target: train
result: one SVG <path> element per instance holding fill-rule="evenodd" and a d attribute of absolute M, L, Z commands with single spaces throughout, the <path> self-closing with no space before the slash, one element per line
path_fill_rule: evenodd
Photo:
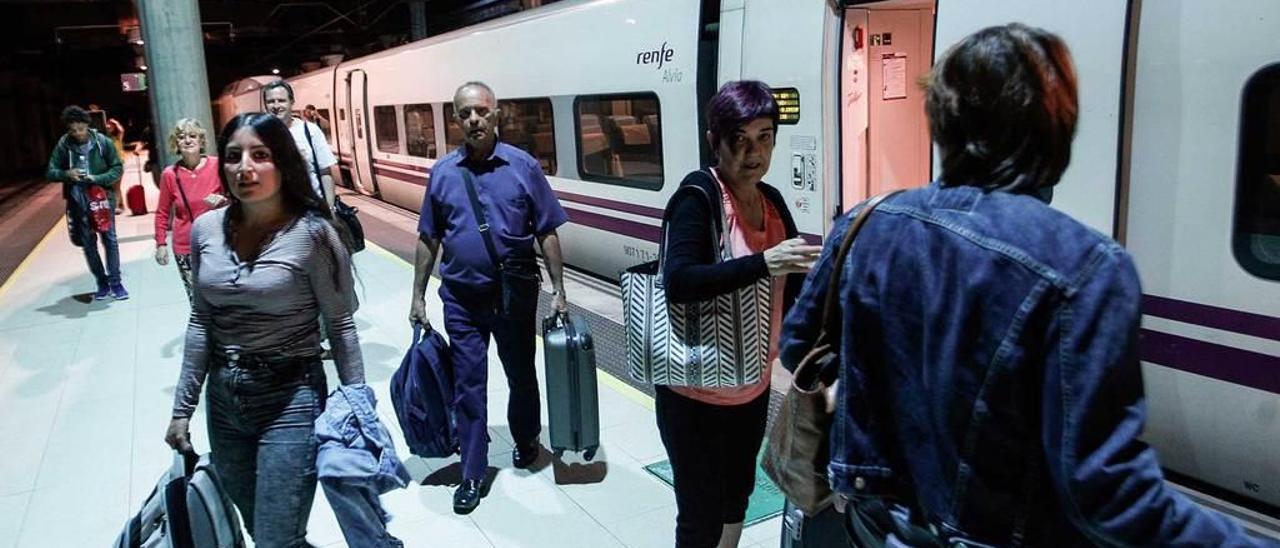
<path fill-rule="evenodd" d="M 1017 21 L 1062 35 L 1073 52 L 1080 83 L 1080 116 L 1071 162 L 1051 204 L 1125 245 L 1136 259 L 1144 289 L 1141 353 L 1150 420 L 1145 435 L 1170 473 L 1274 516 L 1280 504 L 1280 146 L 1280 42 L 1273 38 L 1280 5 L 1272 0 L 1145 2 L 1138 0 L 885 0 L 566 0 L 289 78 L 297 94 L 296 109 L 312 104 L 332 123 L 327 136 L 351 185 L 395 206 L 418 211 L 434 162 L 463 141 L 450 105 L 455 88 L 469 80 L 486 81 L 500 97 L 500 137 L 537 157 L 571 221 L 559 231 L 568 265 L 615 281 L 622 269 L 656 257 L 663 206 L 686 173 L 710 163 L 701 108 L 722 82 L 746 78 L 764 81 L 773 89 L 782 111 L 768 182 L 782 191 L 805 238 L 819 242 L 834 218 L 869 195 L 926 184 L 938 170 L 918 83 L 949 44 L 983 27 Z M 253 76 L 231 84 L 214 103 L 220 119 L 263 108 L 258 90 L 270 77 Z"/>

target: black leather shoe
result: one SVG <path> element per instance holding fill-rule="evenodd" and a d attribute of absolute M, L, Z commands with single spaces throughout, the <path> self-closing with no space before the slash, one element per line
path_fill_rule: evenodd
<path fill-rule="evenodd" d="M 482 488 L 480 480 L 464 480 L 454 493 L 453 502 L 453 508 L 455 513 L 461 515 L 469 514 L 477 507 L 483 495 Z"/>
<path fill-rule="evenodd" d="M 517 444 L 513 451 L 512 460 L 514 467 L 520 469 L 527 469 L 535 463 L 540 453 L 541 446 L 536 440 L 530 444 L 523 446 Z"/>

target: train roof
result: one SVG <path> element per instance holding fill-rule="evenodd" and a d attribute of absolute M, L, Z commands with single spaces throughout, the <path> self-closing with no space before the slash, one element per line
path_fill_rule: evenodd
<path fill-rule="evenodd" d="M 559 15 L 585 8 L 595 4 L 613 3 L 620 0 L 564 0 L 554 4 L 511 14 L 475 25 L 466 27 L 353 59 L 340 61 L 337 65 L 331 65 L 287 78 L 286 81 L 292 82 L 304 79 L 320 73 L 331 71 L 337 66 L 373 60 L 416 50 L 470 35 L 488 32 L 533 20 Z M 253 90 L 278 76 L 265 77 L 251 77 L 251 79 L 268 78 L 256 87 L 237 89 L 234 95 Z"/>

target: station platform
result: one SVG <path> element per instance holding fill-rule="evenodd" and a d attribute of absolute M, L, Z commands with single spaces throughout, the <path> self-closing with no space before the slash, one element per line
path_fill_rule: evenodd
<path fill-rule="evenodd" d="M 130 300 L 92 302 L 93 280 L 61 220 L 53 225 L 0 286 L 0 435 L 7 447 L 0 461 L 0 548 L 110 546 L 128 517 L 136 512 L 172 459 L 163 439 L 180 366 L 188 305 L 174 265 L 158 266 L 153 259 L 152 215 L 117 217 L 123 278 Z M 592 463 L 575 456 L 553 457 L 545 448 L 532 472 L 510 468 L 511 439 L 505 420 L 507 389 L 495 348 L 491 346 L 489 402 L 492 490 L 470 516 L 454 515 L 451 504 L 453 486 L 459 479 L 457 459 L 424 459 L 409 456 L 389 402 L 388 382 L 412 339 L 407 317 L 413 268 L 404 255 L 411 252 L 416 215 L 352 195 L 369 233 L 369 249 L 355 255 L 361 305 L 356 316 L 368 380 L 378 394 L 380 416 L 394 437 L 415 483 L 382 497 L 393 518 L 389 530 L 408 546 L 487 547 L 591 547 L 662 548 L 674 545 L 674 491 L 646 468 L 667 459 L 654 422 L 652 397 L 620 377 L 622 349 L 599 344 L 602 447 Z M 575 275 L 568 290 L 573 312 L 587 315 L 598 340 L 620 336 L 616 286 Z M 345 546 L 339 526 L 322 493 L 317 492 L 307 539 L 316 546 Z M 746 528 L 741 545 L 746 548 L 779 546 L 781 519 L 773 516 Z M 203 401 L 191 424 L 196 450 L 208 451 Z M 435 282 L 428 294 L 428 312 L 434 325 L 443 325 Z M 143 184 L 153 210 L 156 190 L 148 178 Z M 133 165 L 126 171 L 126 185 L 140 179 Z M 338 381 L 331 362 L 326 363 L 332 388 Z M 547 447 L 544 401 L 542 446 Z M 539 376 L 545 380 L 539 351 Z"/>

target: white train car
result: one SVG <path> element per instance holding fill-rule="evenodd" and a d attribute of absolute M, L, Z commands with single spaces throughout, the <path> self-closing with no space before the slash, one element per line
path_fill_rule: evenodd
<path fill-rule="evenodd" d="M 279 78 L 272 76 L 255 76 L 242 79 L 232 83 L 225 87 L 223 93 L 214 103 L 214 115 L 219 129 L 238 113 L 260 111 L 264 110 L 259 91 L 263 85 Z"/>
<path fill-rule="evenodd" d="M 1058 32 L 1072 48 L 1080 78 L 1081 115 L 1072 160 L 1052 204 L 1125 243 L 1137 259 L 1146 295 L 1142 351 L 1151 418 L 1147 435 L 1169 469 L 1273 513 L 1280 504 L 1280 144 L 1280 47 L 1267 23 L 1280 20 L 1280 4 L 1270 0 L 1153 2 L 1103 0 L 1069 3 L 1047 0 L 895 0 L 872 2 L 816 0 L 570 0 L 397 48 L 292 79 L 299 109 L 310 103 L 333 114 L 335 148 L 355 183 L 389 203 L 417 210 L 434 161 L 462 141 L 450 117 L 453 90 L 468 79 L 488 82 L 502 99 L 501 137 L 538 157 L 571 219 L 561 235 L 570 265 L 612 279 L 620 269 L 654 257 L 663 205 L 685 173 L 707 163 L 700 108 L 720 82 L 742 78 L 760 79 L 775 89 L 785 109 L 768 182 L 781 189 L 807 238 L 820 239 L 833 215 L 871 194 L 930 181 L 935 167 L 918 81 L 949 44 L 982 27 L 1017 21 Z"/>

